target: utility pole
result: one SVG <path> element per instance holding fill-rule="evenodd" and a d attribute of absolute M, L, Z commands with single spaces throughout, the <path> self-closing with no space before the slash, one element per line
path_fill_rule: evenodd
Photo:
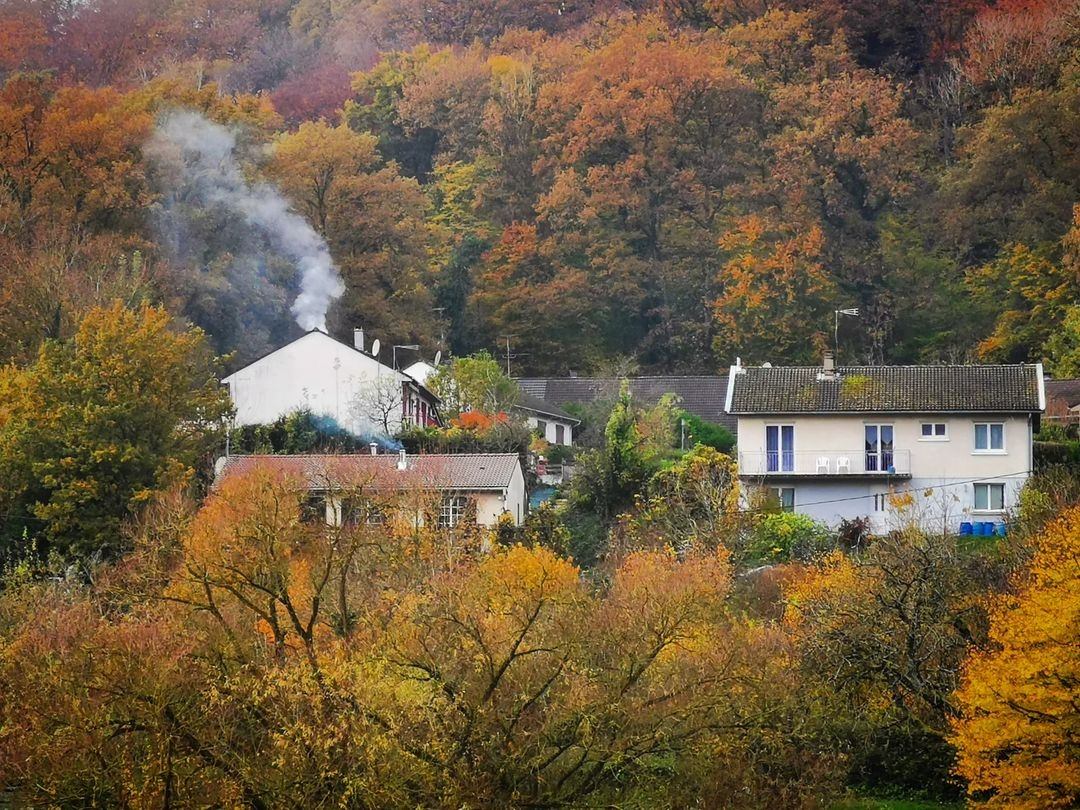
<path fill-rule="evenodd" d="M 507 334 L 502 336 L 505 340 L 506 348 L 506 373 L 507 377 L 511 377 L 511 358 L 512 356 L 510 339 L 517 336 L 514 334 Z"/>
<path fill-rule="evenodd" d="M 440 334 L 439 349 L 445 349 L 445 331 L 443 317 L 446 307 L 432 307 L 434 312 L 438 313 L 440 328 Z"/>

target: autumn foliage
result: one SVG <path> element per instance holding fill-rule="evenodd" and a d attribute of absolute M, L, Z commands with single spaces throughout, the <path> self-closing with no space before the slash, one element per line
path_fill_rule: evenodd
<path fill-rule="evenodd" d="M 966 665 L 964 682 L 956 697 L 962 713 L 953 723 L 953 740 L 959 751 L 957 771 L 967 780 L 969 793 L 995 807 L 1042 808 L 1075 806 L 1080 797 L 1080 756 L 1076 753 L 1080 734 L 1080 707 L 1076 704 L 1080 678 L 1080 532 L 1080 512 L 1074 506 L 1045 528 L 1038 538 L 1030 568 L 1015 579 L 1015 591 L 994 599 L 990 611 L 989 649 L 975 653 Z"/>
<path fill-rule="evenodd" d="M 243 363 L 296 334 L 288 310 L 297 270 L 252 236 L 243 221 L 204 201 L 150 145 L 157 116 L 176 107 L 196 109 L 236 134 L 236 157 L 248 180 L 274 182 L 326 239 L 347 290 L 330 314 L 331 329 L 345 333 L 359 323 L 390 343 L 446 348 L 459 355 L 498 348 L 513 334 L 519 370 L 540 373 L 596 370 L 631 355 L 643 370 L 711 372 L 733 360 L 810 362 L 829 339 L 833 310 L 858 306 L 861 316 L 842 325 L 842 344 L 858 361 L 937 362 L 962 358 L 1016 361 L 1045 355 L 1060 374 L 1075 366 L 1074 350 L 1049 343 L 1069 314 L 1072 210 L 1077 200 L 1075 3 L 1069 0 L 911 2 L 907 0 L 587 2 L 577 4 L 391 0 L 357 2 L 102 0 L 67 5 L 13 0 L 0 13 L 0 260 L 13 271 L 0 280 L 0 354 L 26 361 L 44 338 L 69 335 L 86 309 L 115 299 L 160 301 L 206 330 L 218 351 Z"/>
<path fill-rule="evenodd" d="M 790 724 L 778 651 L 785 642 L 776 632 L 744 623 L 726 607 L 733 576 L 724 549 L 696 552 L 681 560 L 668 550 L 631 553 L 604 589 L 590 586 L 571 562 L 542 547 L 513 546 L 483 554 L 465 538 L 418 527 L 405 517 L 413 507 L 391 495 L 378 503 L 387 520 L 328 527 L 303 521 L 304 490 L 285 477 L 258 473 L 228 478 L 194 517 L 147 526 L 132 560 L 107 572 L 92 588 L 12 581 L 0 599 L 4 619 L 0 647 L 3 784 L 27 802 L 142 800 L 186 805 L 324 803 L 359 793 L 378 806 L 455 806 L 480 800 L 504 806 L 577 802 L 607 795 L 626 779 L 657 802 L 679 804 L 692 795 L 818 790 L 814 780 L 783 779 L 812 753 L 784 740 Z M 356 500 L 381 497 L 360 484 L 335 494 Z"/>

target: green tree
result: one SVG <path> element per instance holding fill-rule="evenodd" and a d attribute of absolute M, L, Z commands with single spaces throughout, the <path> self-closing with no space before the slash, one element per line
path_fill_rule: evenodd
<path fill-rule="evenodd" d="M 89 311 L 71 342 L 46 342 L 34 363 L 25 368 L 7 367 L 0 375 L 0 498 L 6 516 L 2 538 L 7 548 L 26 531 L 62 554 L 81 556 L 100 550 L 113 555 L 121 549 L 121 525 L 162 490 L 188 482 L 218 440 L 231 405 L 217 378 L 218 366 L 200 329 L 177 330 L 166 310 L 145 305 L 133 311 L 118 304 Z"/>
<path fill-rule="evenodd" d="M 603 447 L 580 454 L 572 486 L 572 501 L 577 509 L 594 512 L 605 525 L 630 506 L 656 468 L 657 448 L 643 438 L 641 415 L 634 406 L 629 390 L 628 384 L 624 381 L 620 395 L 611 412 L 605 428 Z"/>
<path fill-rule="evenodd" d="M 506 375 L 498 361 L 486 350 L 473 355 L 455 358 L 437 370 L 428 381 L 429 388 L 442 398 L 442 410 L 444 417 L 451 418 L 469 411 L 477 411 L 487 414 L 495 414 L 506 411 L 517 402 L 520 394 L 517 384 Z"/>

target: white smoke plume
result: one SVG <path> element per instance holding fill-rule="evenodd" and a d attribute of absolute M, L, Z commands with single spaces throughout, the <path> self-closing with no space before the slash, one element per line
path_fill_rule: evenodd
<path fill-rule="evenodd" d="M 160 119 L 148 147 L 149 154 L 174 155 L 179 152 L 187 181 L 198 186 L 206 202 L 222 205 L 242 216 L 246 222 L 261 232 L 274 247 L 294 263 L 300 274 L 300 292 L 291 307 L 295 319 L 304 330 L 326 329 L 326 315 L 330 304 L 344 293 L 344 285 L 334 266 L 325 241 L 301 216 L 291 210 L 288 202 L 275 187 L 267 183 L 249 183 L 244 177 L 234 153 L 237 145 L 235 133 L 194 111 L 172 111 Z"/>

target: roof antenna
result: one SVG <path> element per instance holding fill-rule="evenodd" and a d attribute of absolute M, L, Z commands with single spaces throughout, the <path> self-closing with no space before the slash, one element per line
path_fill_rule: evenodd
<path fill-rule="evenodd" d="M 852 317 L 860 317 L 860 312 L 858 308 L 843 308 L 834 310 L 834 351 L 835 357 L 839 357 L 838 333 L 839 331 L 839 320 L 841 315 Z"/>

